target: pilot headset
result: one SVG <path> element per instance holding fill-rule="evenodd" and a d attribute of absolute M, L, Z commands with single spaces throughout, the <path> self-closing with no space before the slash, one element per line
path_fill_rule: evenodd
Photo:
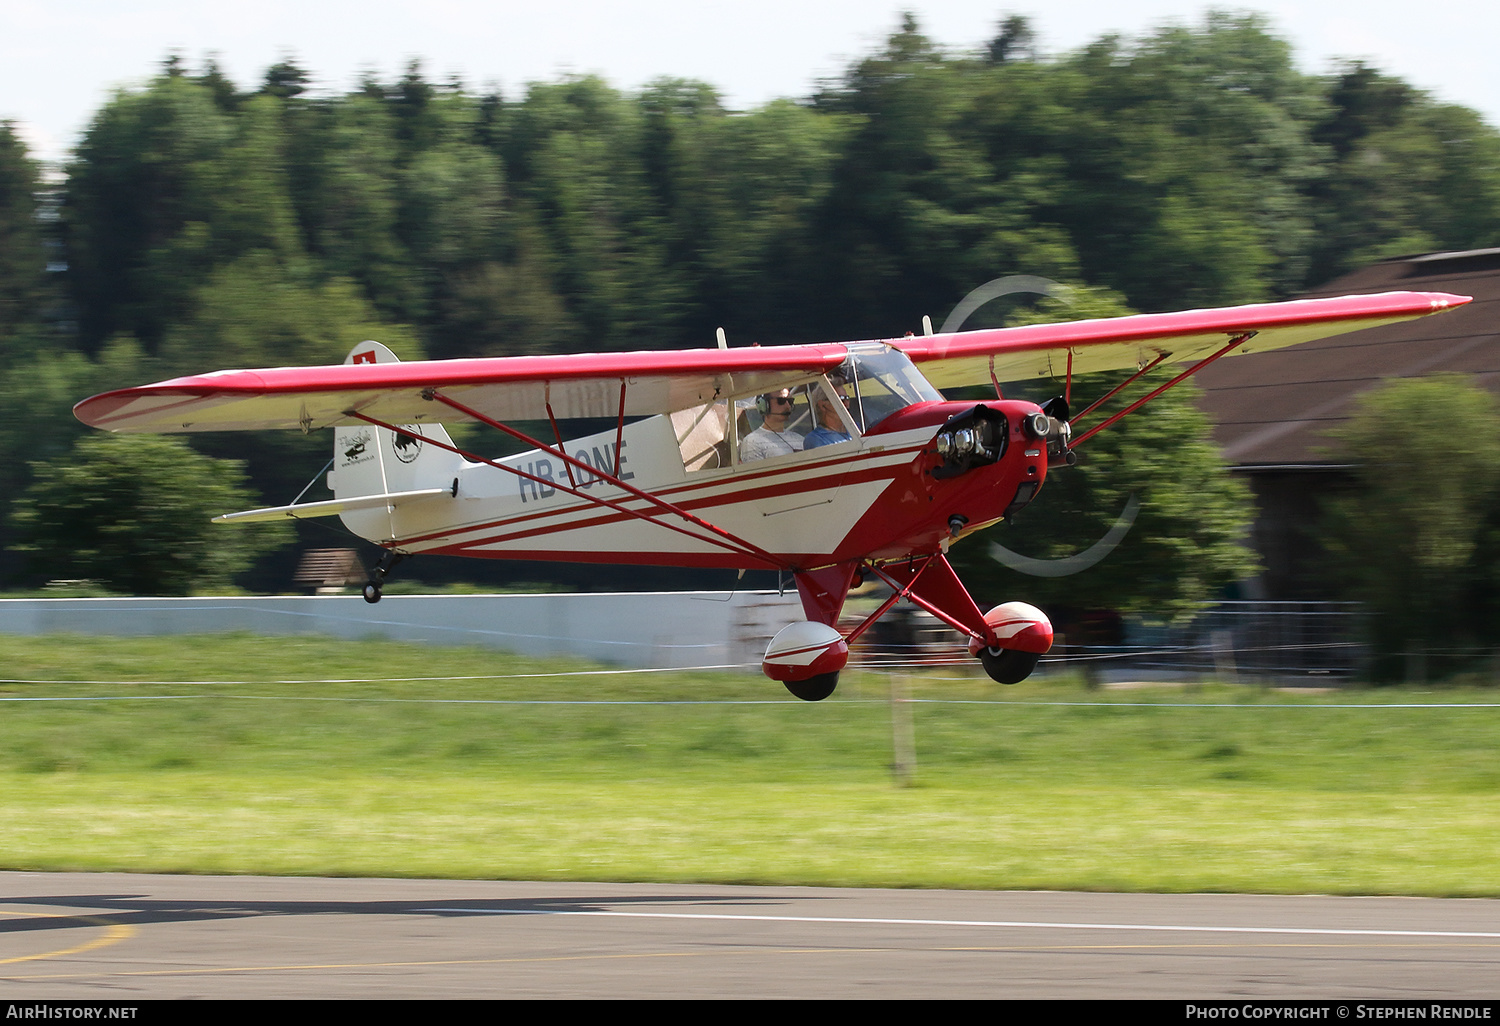
<path fill-rule="evenodd" d="M 784 389 L 774 393 L 762 394 L 757 396 L 756 401 L 756 408 L 763 417 L 771 412 L 771 399 L 774 397 L 782 397 L 781 392 L 786 392 L 788 397 L 790 397 L 790 390 Z"/>

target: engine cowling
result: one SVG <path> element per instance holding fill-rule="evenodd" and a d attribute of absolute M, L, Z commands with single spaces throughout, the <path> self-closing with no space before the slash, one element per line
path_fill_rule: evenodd
<path fill-rule="evenodd" d="M 1027 603 L 1015 601 L 997 605 L 984 615 L 985 622 L 994 630 L 999 642 L 997 647 L 1038 654 L 1043 654 L 1050 650 L 1053 640 L 1053 629 L 1049 619 L 1040 609 Z M 977 656 L 985 646 L 979 639 L 971 638 L 968 648 L 971 656 Z"/>
<path fill-rule="evenodd" d="M 812 621 L 799 621 L 784 627 L 769 643 L 762 664 L 763 672 L 771 679 L 783 682 L 805 681 L 817 676 L 841 671 L 848 661 L 848 647 L 842 635 L 832 626 Z"/>

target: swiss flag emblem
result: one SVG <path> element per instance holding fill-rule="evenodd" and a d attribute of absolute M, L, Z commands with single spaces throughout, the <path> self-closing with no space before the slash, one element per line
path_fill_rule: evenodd
<path fill-rule="evenodd" d="M 365 363 L 373 364 L 377 362 L 374 350 L 358 353 L 353 356 L 352 363 L 356 364 Z"/>

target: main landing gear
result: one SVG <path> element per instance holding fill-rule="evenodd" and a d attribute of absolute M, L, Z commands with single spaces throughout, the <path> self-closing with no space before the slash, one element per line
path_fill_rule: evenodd
<path fill-rule="evenodd" d="M 840 672 L 849 659 L 847 643 L 839 631 L 830 625 L 811 621 L 800 621 L 783 628 L 770 642 L 762 664 L 763 672 L 772 679 L 781 681 L 792 695 L 804 701 L 820 701 L 829 697 L 836 687 Z"/>
<path fill-rule="evenodd" d="M 880 565 L 847 563 L 794 575 L 807 619 L 787 625 L 769 642 L 761 668 L 770 679 L 781 681 L 792 695 L 804 701 L 820 701 L 830 697 L 849 658 L 849 645 L 901 598 L 910 598 L 939 619 L 969 636 L 968 649 L 994 681 L 1005 684 L 1019 683 L 1034 671 L 1041 655 L 1051 649 L 1053 638 L 1052 624 L 1042 610 L 1023 602 L 1006 602 L 981 614 L 941 553 Z M 834 627 L 855 574 L 866 569 L 880 575 L 893 589 L 889 597 L 846 636 Z"/>
<path fill-rule="evenodd" d="M 991 647 L 976 639 L 969 641 L 969 653 L 979 659 L 986 673 L 999 684 L 1015 684 L 1027 678 L 1035 669 L 1041 655 L 1050 650 L 1053 639 L 1053 631 L 1049 620 L 1041 610 L 1024 602 L 1008 602 L 992 608 L 984 618 L 998 640 L 1005 640 L 1005 647 Z"/>

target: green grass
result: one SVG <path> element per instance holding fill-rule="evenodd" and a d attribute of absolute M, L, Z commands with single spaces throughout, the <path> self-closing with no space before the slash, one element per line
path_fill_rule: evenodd
<path fill-rule="evenodd" d="M 915 702 L 916 787 L 894 785 L 885 677 L 851 671 L 831 701 L 804 705 L 759 676 L 722 673 L 513 677 L 590 669 L 582 664 L 386 642 L 235 636 L 208 638 L 0 638 L 0 698 L 116 698 L 112 701 L 0 701 L 0 868 L 780 883 L 1008 888 L 1500 895 L 1500 708 L 1456 708 L 1457 703 L 1500 703 L 1500 691 L 1359 689 L 1327 694 L 1291 694 L 1241 686 L 1091 692 L 1070 681 L 1033 680 L 1009 689 L 947 670 L 912 680 L 912 691 Z"/>

